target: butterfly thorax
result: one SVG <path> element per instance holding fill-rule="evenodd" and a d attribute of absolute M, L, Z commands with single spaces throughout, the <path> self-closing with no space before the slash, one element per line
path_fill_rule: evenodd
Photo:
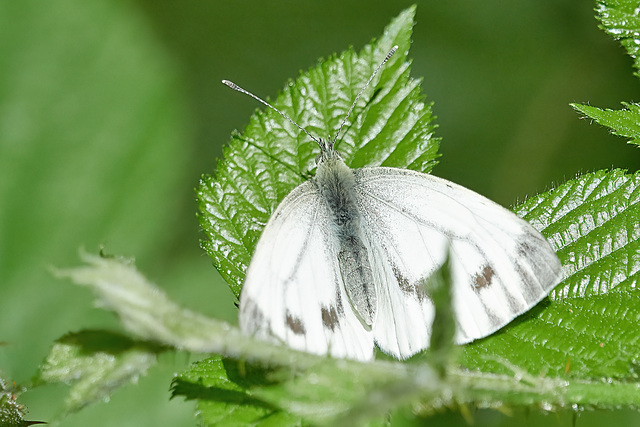
<path fill-rule="evenodd" d="M 377 304 L 376 295 L 371 266 L 370 257 L 361 227 L 361 216 L 356 199 L 356 182 L 353 170 L 349 168 L 336 152 L 331 149 L 331 153 L 323 150 L 314 181 L 331 214 L 332 235 L 336 236 L 339 249 L 337 256 L 340 271 L 346 291 L 352 305 L 365 325 L 371 326 L 375 320 Z"/>
<path fill-rule="evenodd" d="M 354 190 L 355 186 L 355 177 L 352 169 L 349 168 L 340 157 L 336 155 L 319 163 L 314 181 L 327 204 L 332 214 L 333 221 L 338 228 L 341 234 L 352 235 L 358 231 L 360 222 L 360 217 L 356 203 Z"/>

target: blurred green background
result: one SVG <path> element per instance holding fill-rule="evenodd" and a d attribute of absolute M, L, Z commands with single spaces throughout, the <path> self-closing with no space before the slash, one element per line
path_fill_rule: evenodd
<path fill-rule="evenodd" d="M 222 86 L 219 80 L 229 78 L 263 97 L 274 97 L 287 80 L 316 63 L 317 59 L 352 46 L 359 48 L 381 32 L 390 19 L 413 2 L 351 1 L 166 1 L 0 0 L 0 342 L 0 373 L 21 384 L 29 381 L 53 340 L 68 331 L 94 327 L 119 328 L 112 316 L 93 308 L 89 292 L 53 278 L 47 267 L 77 265 L 79 247 L 135 257 L 138 267 L 180 303 L 212 316 L 235 322 L 233 297 L 202 252 L 193 190 L 201 174 L 213 171 L 232 130 L 243 128 L 257 103 Z M 414 77 L 423 78 L 424 92 L 434 104 L 443 156 L 434 173 L 475 190 L 507 206 L 586 171 L 617 166 L 637 171 L 640 157 L 634 149 L 601 128 L 579 118 L 567 104 L 577 102 L 618 109 L 621 101 L 638 100 L 638 83 L 623 48 L 597 28 L 592 2 L 579 0 L 445 1 L 419 1 L 412 50 Z M 167 400 L 171 375 L 197 356 L 180 354 L 166 357 L 138 384 L 116 393 L 109 404 L 99 404 L 65 420 L 64 426 L 97 425 L 195 425 L 192 403 Z M 504 416 L 492 410 L 476 413 L 476 425 L 572 425 L 573 414 Z M 23 395 L 31 419 L 50 420 L 58 411 L 64 387 L 52 387 Z M 578 415 L 578 426 L 640 420 L 632 411 Z M 434 426 L 464 423 L 458 414 L 443 414 L 431 420 Z"/>

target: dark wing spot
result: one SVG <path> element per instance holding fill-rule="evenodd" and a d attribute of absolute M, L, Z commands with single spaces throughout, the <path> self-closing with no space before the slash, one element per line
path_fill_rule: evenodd
<path fill-rule="evenodd" d="M 557 283 L 561 268 L 559 261 L 553 250 L 543 236 L 532 230 L 526 230 L 527 232 L 522 241 L 519 241 L 517 249 L 520 259 L 519 263 L 526 265 L 531 269 L 532 273 L 527 275 L 524 279 L 525 283 L 531 287 L 533 293 L 532 302 L 537 302 L 542 294 L 547 294 Z"/>
<path fill-rule="evenodd" d="M 517 251 L 520 256 L 527 258 L 536 252 L 536 248 L 532 247 L 532 245 L 527 241 L 520 241 L 519 244 Z"/>
<path fill-rule="evenodd" d="M 406 278 L 395 264 L 392 264 L 392 271 L 394 275 L 401 290 L 406 293 L 413 293 L 415 290 L 415 286 L 412 286 L 408 279 Z"/>
<path fill-rule="evenodd" d="M 398 267 L 394 264 L 392 264 L 392 271 L 402 292 L 408 294 L 416 296 L 421 303 L 428 296 L 426 290 L 423 285 L 423 280 L 420 280 L 416 283 L 411 283 L 402 273 Z"/>
<path fill-rule="evenodd" d="M 286 325 L 294 334 L 298 335 L 302 335 L 306 333 L 306 330 L 303 323 L 301 319 L 292 315 L 291 313 L 287 312 L 286 319 Z"/>
<path fill-rule="evenodd" d="M 342 315 L 344 315 L 344 308 L 343 308 L 341 296 L 339 291 L 337 287 L 336 289 L 336 302 L 337 312 Z"/>
<path fill-rule="evenodd" d="M 247 318 L 251 320 L 248 323 L 249 331 L 254 332 L 265 327 L 265 323 L 267 322 L 266 318 L 264 314 L 260 309 L 256 302 L 250 298 L 246 298 L 243 302 L 243 310 L 246 314 Z"/>
<path fill-rule="evenodd" d="M 324 327 L 333 331 L 334 331 L 336 327 L 339 323 L 338 313 L 335 306 L 329 307 L 321 307 L 321 314 L 322 320 Z"/>
<path fill-rule="evenodd" d="M 475 291 L 478 291 L 482 289 L 491 285 L 495 272 L 491 266 L 487 265 L 482 269 L 482 271 L 474 276 L 472 286 Z"/>

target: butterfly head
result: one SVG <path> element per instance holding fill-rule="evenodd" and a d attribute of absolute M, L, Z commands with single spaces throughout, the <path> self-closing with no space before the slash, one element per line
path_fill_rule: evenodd
<path fill-rule="evenodd" d="M 323 139 L 321 138 L 316 140 L 320 148 L 320 152 L 316 158 L 316 166 L 326 162 L 330 160 L 343 160 L 339 153 L 334 149 L 335 143 L 332 139 Z"/>

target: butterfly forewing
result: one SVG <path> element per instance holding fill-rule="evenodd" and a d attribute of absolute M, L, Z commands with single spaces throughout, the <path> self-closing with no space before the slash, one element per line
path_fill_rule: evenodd
<path fill-rule="evenodd" d="M 243 331 L 264 339 L 284 342 L 293 348 L 314 353 L 364 360 L 373 358 L 373 339 L 371 331 L 362 326 L 348 300 L 338 264 L 338 255 L 340 251 L 332 231 L 326 204 L 312 182 L 305 182 L 292 191 L 281 203 L 269 221 L 260 238 L 247 273 L 240 300 L 240 325 Z"/>
<path fill-rule="evenodd" d="M 379 301 L 377 322 L 374 328 L 375 341 L 380 348 L 400 358 L 405 358 L 428 346 L 433 306 L 421 285 L 442 263 L 449 249 L 452 259 L 454 305 L 458 324 L 456 340 L 461 343 L 486 336 L 498 329 L 542 299 L 557 283 L 560 271 L 559 261 L 549 244 L 532 226 L 506 209 L 465 188 L 436 177 L 402 169 L 376 167 L 355 170 L 358 203 L 363 219 L 363 226 L 376 260 L 380 279 L 376 286 Z"/>

